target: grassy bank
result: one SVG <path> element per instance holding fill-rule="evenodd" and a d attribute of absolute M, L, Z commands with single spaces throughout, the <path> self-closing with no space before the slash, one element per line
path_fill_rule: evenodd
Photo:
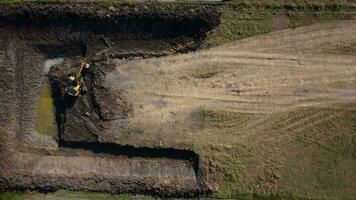
<path fill-rule="evenodd" d="M 203 48 L 215 46 L 235 40 L 286 28 L 292 28 L 309 24 L 331 20 L 352 19 L 356 18 L 356 4 L 345 0 L 334 1 L 328 0 L 289 0 L 285 1 L 279 0 L 254 0 L 250 1 L 244 0 L 234 0 L 217 7 L 222 14 L 221 19 L 221 24 L 210 33 Z"/>
<path fill-rule="evenodd" d="M 0 192 L 0 200 L 22 200 L 23 198 L 23 193 L 17 192 Z"/>
<path fill-rule="evenodd" d="M 265 115 L 261 119 L 256 115 L 226 112 L 200 111 L 205 127 L 215 126 L 214 133 L 222 138 L 229 138 L 224 145 L 214 145 L 209 148 L 203 147 L 201 154 L 207 162 L 204 172 L 210 182 L 215 183 L 218 191 L 214 196 L 218 198 L 255 199 L 308 199 L 297 196 L 314 198 L 312 194 L 319 194 L 316 199 L 352 199 L 353 187 L 356 183 L 353 173 L 356 169 L 355 151 L 356 147 L 356 114 L 355 110 L 341 109 L 303 108 L 295 110 Z M 255 126 L 248 126 L 253 121 L 258 122 Z M 231 124 L 237 124 L 239 128 L 231 128 Z"/>

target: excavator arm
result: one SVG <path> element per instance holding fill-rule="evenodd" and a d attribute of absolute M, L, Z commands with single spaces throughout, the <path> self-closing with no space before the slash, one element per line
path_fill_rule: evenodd
<path fill-rule="evenodd" d="M 70 84 L 69 83 L 65 90 L 66 94 L 70 95 L 71 96 L 77 96 L 80 94 L 82 86 L 80 80 L 83 74 L 83 69 L 87 69 L 91 66 L 89 64 L 84 61 L 86 60 L 82 60 L 80 64 L 79 68 L 77 71 L 75 75 L 70 74 L 68 77 Z"/>

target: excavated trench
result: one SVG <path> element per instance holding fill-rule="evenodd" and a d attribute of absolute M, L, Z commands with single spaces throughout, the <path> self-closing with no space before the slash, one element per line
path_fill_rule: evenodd
<path fill-rule="evenodd" d="M 0 157 L 3 161 L 0 165 L 0 188 L 5 189 L 32 189 L 48 191 L 62 188 L 81 189 L 96 191 L 144 193 L 167 196 L 198 196 L 212 192 L 200 172 L 198 155 L 192 151 L 167 147 L 152 148 L 142 146 L 131 146 L 113 143 L 101 142 L 101 133 L 118 120 L 122 123 L 133 115 L 130 100 L 126 98 L 124 90 L 115 91 L 105 86 L 104 79 L 114 68 L 113 59 L 133 59 L 182 53 L 196 50 L 204 40 L 207 32 L 219 23 L 219 15 L 211 5 L 198 5 L 165 4 L 159 5 L 131 4 L 121 4 L 108 7 L 91 4 L 16 4 L 14 5 L 0 5 L 0 65 L 2 72 L 1 77 L 1 136 Z M 78 61 L 83 58 L 92 65 L 84 77 L 86 92 L 75 98 L 67 96 L 64 91 L 67 71 L 78 65 Z"/>

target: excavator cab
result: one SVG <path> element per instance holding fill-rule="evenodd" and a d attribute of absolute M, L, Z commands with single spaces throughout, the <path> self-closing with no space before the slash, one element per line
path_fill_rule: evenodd
<path fill-rule="evenodd" d="M 90 65 L 83 60 L 82 60 L 80 64 L 79 69 L 73 69 L 69 71 L 67 79 L 68 79 L 68 84 L 65 90 L 66 94 L 70 95 L 71 96 L 77 97 L 80 93 L 82 89 L 82 87 L 84 83 L 82 76 L 83 76 L 83 70 L 88 69 L 89 69 Z"/>

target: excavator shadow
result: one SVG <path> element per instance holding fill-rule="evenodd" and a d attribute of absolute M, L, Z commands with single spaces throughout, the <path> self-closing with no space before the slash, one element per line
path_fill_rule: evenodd
<path fill-rule="evenodd" d="M 62 109 L 69 109 L 73 107 L 75 103 L 78 98 L 79 97 L 68 95 L 69 94 L 65 94 L 62 99 L 61 101 L 61 105 Z"/>

